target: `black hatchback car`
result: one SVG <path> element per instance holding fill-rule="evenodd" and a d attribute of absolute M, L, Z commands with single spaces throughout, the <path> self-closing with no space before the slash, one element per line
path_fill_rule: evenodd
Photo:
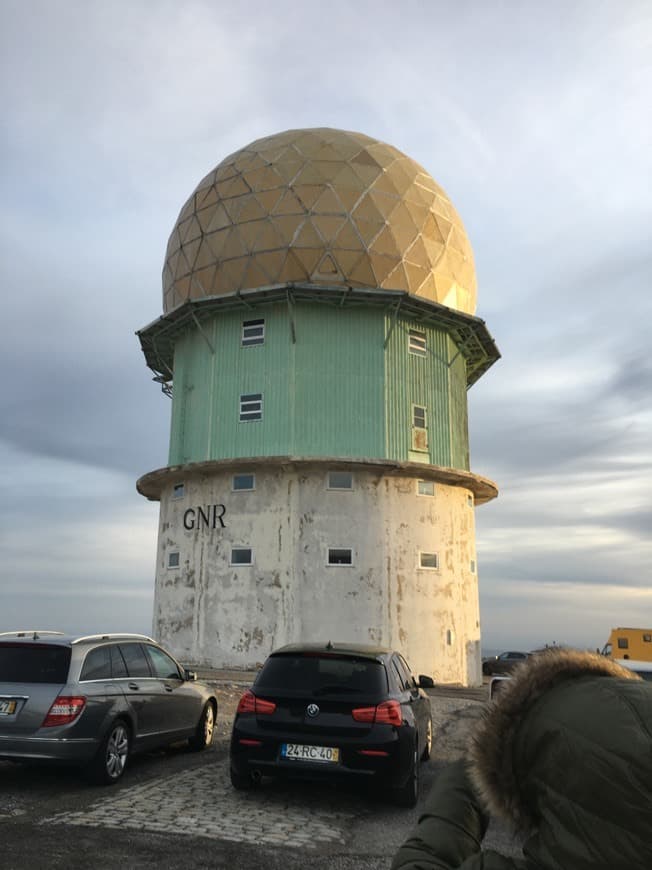
<path fill-rule="evenodd" d="M 330 642 L 326 644 L 294 644 L 276 650 L 268 657 L 252 686 L 241 698 L 233 725 L 230 753 L 231 782 L 236 789 L 248 789 L 265 775 L 336 781 L 355 779 L 382 783 L 399 805 L 413 807 L 418 799 L 420 760 L 429 758 L 432 744 L 432 724 L 429 698 L 422 689 L 434 686 L 432 678 L 422 675 L 416 681 L 402 656 L 397 652 L 381 648 Z"/>

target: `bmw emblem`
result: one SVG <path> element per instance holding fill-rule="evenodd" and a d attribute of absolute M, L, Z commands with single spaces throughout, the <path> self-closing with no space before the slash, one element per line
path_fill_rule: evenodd
<path fill-rule="evenodd" d="M 317 704 L 312 703 L 308 705 L 306 711 L 308 716 L 312 717 L 316 717 L 319 713 L 320 709 Z"/>

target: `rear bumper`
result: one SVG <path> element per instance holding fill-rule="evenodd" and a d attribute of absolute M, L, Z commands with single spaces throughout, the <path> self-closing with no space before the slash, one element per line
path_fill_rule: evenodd
<path fill-rule="evenodd" d="M 98 740 L 91 738 L 80 738 L 74 739 L 35 737 L 10 737 L 0 736 L 0 759 L 45 761 L 49 761 L 75 764 L 88 762 L 93 758 L 97 751 L 99 744 Z"/>
<path fill-rule="evenodd" d="M 289 735 L 283 739 L 273 738 L 247 730 L 234 728 L 231 739 L 230 760 L 232 770 L 239 775 L 257 773 L 261 775 L 320 781 L 382 781 L 391 788 L 402 786 L 408 774 L 411 758 L 408 739 L 400 739 L 394 730 L 388 728 L 387 740 L 349 739 L 339 741 L 323 740 L 303 734 Z M 281 745 L 285 742 L 337 746 L 340 751 L 340 759 L 337 763 L 288 760 L 281 756 Z M 260 746 L 244 745 L 239 741 L 255 739 L 262 741 Z M 362 754 L 370 751 L 375 755 Z"/>

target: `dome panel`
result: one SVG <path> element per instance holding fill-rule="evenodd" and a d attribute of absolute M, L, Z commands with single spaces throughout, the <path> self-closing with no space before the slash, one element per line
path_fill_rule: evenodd
<path fill-rule="evenodd" d="M 265 137 L 228 156 L 202 180 L 184 205 L 170 236 L 163 273 L 163 300 L 166 313 L 189 299 L 226 294 L 270 284 L 307 281 L 405 291 L 473 314 L 475 310 L 476 284 L 472 251 L 461 221 L 441 187 L 419 164 L 389 145 L 359 133 L 323 128 L 289 131 Z"/>

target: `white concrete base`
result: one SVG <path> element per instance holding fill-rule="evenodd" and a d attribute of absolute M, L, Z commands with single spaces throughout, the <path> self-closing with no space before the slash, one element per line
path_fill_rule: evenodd
<path fill-rule="evenodd" d="M 478 587 L 472 490 L 435 480 L 434 495 L 418 495 L 417 478 L 358 463 L 354 466 L 317 462 L 281 465 L 245 462 L 240 466 L 215 464 L 212 470 L 175 469 L 160 492 L 161 505 L 153 627 L 154 635 L 184 661 L 216 667 L 255 667 L 271 650 L 290 642 L 330 640 L 381 645 L 400 649 L 415 673 L 431 674 L 438 683 L 482 684 Z M 353 469 L 353 490 L 327 489 L 328 470 Z M 328 548 L 351 548 L 353 565 L 328 565 Z M 255 473 L 254 491 L 231 491 L 235 473 Z M 253 565 L 231 566 L 232 547 L 252 548 Z M 438 569 L 420 567 L 420 553 L 438 554 Z M 168 567 L 170 553 L 178 553 L 179 567 Z M 184 484 L 182 497 L 174 497 L 174 485 Z"/>

